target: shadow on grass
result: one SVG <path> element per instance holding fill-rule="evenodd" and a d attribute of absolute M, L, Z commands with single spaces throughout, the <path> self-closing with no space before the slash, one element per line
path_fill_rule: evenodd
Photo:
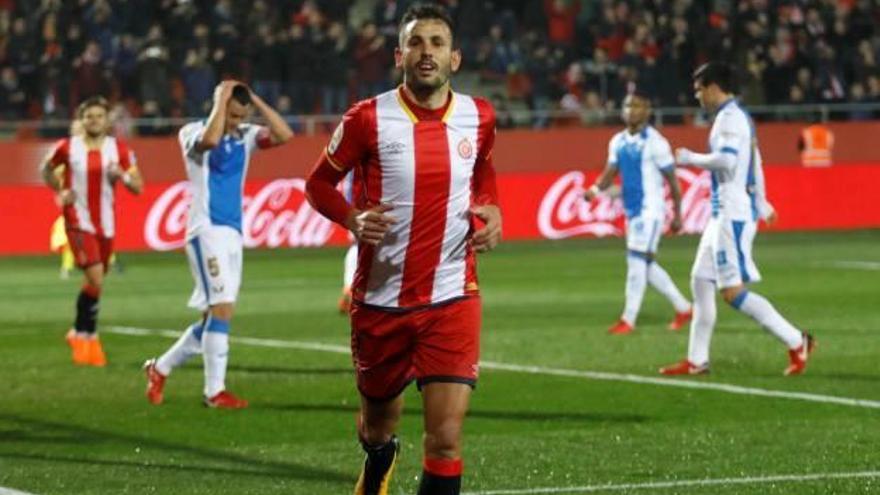
<path fill-rule="evenodd" d="M 23 459 L 96 465 L 119 466 L 152 469 L 165 469 L 189 472 L 201 472 L 321 481 L 330 481 L 349 484 L 354 481 L 349 474 L 296 463 L 273 461 L 222 450 L 211 449 L 176 443 L 139 436 L 99 430 L 82 425 L 61 423 L 0 413 L 0 421 L 16 424 L 23 428 L 0 431 L 0 445 L 8 443 L 59 444 L 71 444 L 90 445 L 89 451 L 75 457 L 71 457 L 50 453 L 3 452 L 0 446 L 0 458 Z M 152 460 L 136 461 L 117 458 L 113 459 L 99 458 L 100 452 L 98 444 L 112 444 L 126 447 L 130 452 L 136 449 L 162 451 L 166 456 L 172 454 L 183 454 L 210 460 L 214 464 L 227 463 L 231 466 L 159 463 Z"/>
<path fill-rule="evenodd" d="M 476 419 L 511 421 L 562 421 L 600 423 L 643 423 L 652 420 L 648 415 L 584 412 L 534 411 L 488 410 L 478 408 L 468 411 L 468 417 Z M 354 405 L 318 404 L 260 404 L 258 408 L 280 411 L 343 413 L 349 415 L 358 411 L 358 406 Z M 419 407 L 404 408 L 403 415 L 422 417 L 423 410 Z"/>

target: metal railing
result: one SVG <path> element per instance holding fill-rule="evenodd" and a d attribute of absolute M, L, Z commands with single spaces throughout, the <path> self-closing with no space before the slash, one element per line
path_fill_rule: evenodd
<path fill-rule="evenodd" d="M 804 122 L 817 121 L 880 120 L 880 102 L 874 103 L 852 103 L 756 106 L 747 108 L 757 122 Z M 507 110 L 500 108 L 496 111 L 499 128 L 542 128 L 562 126 L 584 127 L 620 124 L 619 110 L 594 109 L 537 111 L 533 110 Z M 68 132 L 71 121 L 67 119 L 43 119 L 45 120 L 0 121 L 0 139 L 51 138 L 64 137 Z M 147 136 L 165 136 L 174 134 L 181 126 L 196 119 L 192 118 L 140 118 L 119 120 L 113 123 L 117 134 Z M 653 124 L 658 127 L 671 124 L 707 125 L 709 120 L 705 112 L 698 107 L 661 107 L 653 109 Z M 316 114 L 312 115 L 291 115 L 284 117 L 298 134 L 311 135 L 331 132 L 340 119 L 339 115 Z"/>

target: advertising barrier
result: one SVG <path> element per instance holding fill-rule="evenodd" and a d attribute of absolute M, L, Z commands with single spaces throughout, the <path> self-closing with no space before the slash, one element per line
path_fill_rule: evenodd
<path fill-rule="evenodd" d="M 505 239 L 560 239 L 581 236 L 622 236 L 624 218 L 620 199 L 604 196 L 586 203 L 581 194 L 596 178 L 598 170 L 582 171 L 514 172 L 499 173 L 498 182 L 503 213 Z M 792 166 L 769 166 L 765 168 L 769 197 L 779 214 L 779 222 L 768 228 L 775 230 L 808 230 L 874 228 L 880 227 L 880 165 L 852 164 L 820 169 L 810 169 Z M 243 228 L 246 247 L 254 248 L 309 247 L 348 244 L 349 234 L 313 210 L 304 198 L 304 178 L 254 179 L 246 183 Z M 136 197 L 118 187 L 116 208 L 117 230 L 115 245 L 118 250 L 172 250 L 183 246 L 189 197 L 186 181 L 148 183 L 143 194 Z M 0 222 L 0 254 L 36 254 L 49 252 L 49 228 L 60 213 L 51 193 L 44 185 L 0 185 L 0 207 L 4 213 Z M 676 172 L 682 186 L 684 233 L 699 233 L 709 218 L 710 179 L 707 172 L 680 167 Z"/>

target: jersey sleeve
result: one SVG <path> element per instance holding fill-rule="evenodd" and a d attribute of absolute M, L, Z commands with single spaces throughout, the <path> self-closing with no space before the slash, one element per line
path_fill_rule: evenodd
<path fill-rule="evenodd" d="M 243 133 L 244 141 L 249 153 L 251 153 L 258 149 L 264 149 L 272 147 L 272 140 L 270 132 L 267 127 L 253 124 L 247 124 Z"/>
<path fill-rule="evenodd" d="M 608 149 L 608 155 L 606 165 L 613 168 L 617 168 L 617 147 L 618 135 L 616 134 L 609 140 Z"/>
<path fill-rule="evenodd" d="M 494 109 L 488 101 L 481 99 L 475 99 L 478 108 L 480 121 L 478 134 L 479 146 L 473 172 L 473 192 L 474 202 L 479 205 L 493 204 L 498 206 L 498 199 L 496 175 L 493 160 L 493 154 L 496 131 L 496 118 Z"/>
<path fill-rule="evenodd" d="M 178 140 L 184 155 L 192 158 L 197 159 L 202 155 L 203 151 L 200 151 L 197 147 L 198 142 L 200 141 L 205 131 L 205 127 L 199 123 L 194 122 L 186 125 L 181 128 L 178 134 Z"/>
<path fill-rule="evenodd" d="M 369 101 L 356 104 L 344 114 L 342 120 L 335 130 L 325 150 L 325 156 L 334 168 L 341 171 L 348 171 L 357 165 L 369 153 L 369 140 L 370 126 L 376 125 L 367 116 L 367 107 Z"/>
<path fill-rule="evenodd" d="M 669 141 L 659 135 L 658 137 L 654 142 L 652 153 L 652 161 L 657 168 L 662 171 L 669 171 L 674 169 L 674 159 Z"/>
<path fill-rule="evenodd" d="M 126 142 L 117 138 L 116 142 L 117 144 L 117 149 L 119 160 L 119 166 L 122 171 L 127 171 L 137 166 L 137 160 L 134 153 Z"/>
<path fill-rule="evenodd" d="M 49 163 L 50 167 L 54 169 L 69 162 L 69 154 L 70 142 L 68 138 L 58 140 L 49 152 L 45 161 Z"/>

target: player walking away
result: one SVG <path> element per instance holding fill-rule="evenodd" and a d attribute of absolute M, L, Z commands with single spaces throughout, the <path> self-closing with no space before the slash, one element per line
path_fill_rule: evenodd
<path fill-rule="evenodd" d="M 357 265 L 358 249 L 356 239 L 347 251 L 344 260 L 343 286 L 341 295 L 338 304 L 338 309 L 341 314 L 349 314 L 351 303 L 351 290 Z M 342 182 L 342 190 L 346 200 L 351 204 L 353 203 L 354 193 L 354 173 L 350 171 L 345 177 Z"/>
<path fill-rule="evenodd" d="M 711 195 L 712 215 L 702 235 L 691 275 L 694 304 L 694 318 L 691 325 L 688 358 L 678 363 L 659 370 L 665 375 L 685 375 L 706 373 L 709 369 L 709 350 L 716 314 L 714 290 L 718 289 L 725 301 L 737 310 L 749 316 L 784 343 L 789 350 L 789 366 L 784 370 L 785 375 L 802 374 L 814 345 L 813 337 L 791 325 L 764 297 L 747 289 L 745 284 L 760 281 L 760 275 L 752 257 L 752 247 L 759 217 L 768 222 L 775 222 L 776 212 L 766 199 L 761 159 L 753 124 L 748 114 L 734 98 L 735 76 L 732 68 L 725 64 L 710 62 L 697 69 L 693 75 L 695 95 L 703 108 L 715 114 L 709 140 L 710 152 L 706 154 L 696 153 L 684 148 L 675 150 L 678 164 L 688 164 L 711 171 Z"/>
<path fill-rule="evenodd" d="M 681 194 L 679 184 L 675 176 L 675 166 L 669 142 L 647 122 L 651 113 L 651 104 L 646 95 L 635 93 L 627 96 L 623 101 L 622 117 L 627 128 L 614 135 L 610 142 L 607 165 L 597 180 L 583 195 L 589 201 L 611 186 L 615 176 L 620 173 L 622 181 L 622 194 L 626 218 L 627 274 L 624 311 L 620 318 L 608 331 L 612 334 L 628 334 L 634 330 L 646 287 L 649 283 L 671 302 L 675 310 L 675 316 L 668 326 L 669 330 L 678 330 L 691 319 L 691 305 L 680 292 L 668 274 L 655 260 L 666 214 L 666 207 L 663 180 L 668 182 L 673 203 L 673 217 L 669 229 L 676 233 L 681 227 Z"/>
<path fill-rule="evenodd" d="M 201 319 L 190 325 L 178 340 L 159 359 L 149 359 L 144 366 L 147 377 L 147 398 L 153 405 L 163 402 L 163 389 L 167 376 L 195 354 L 203 353 L 205 379 L 204 404 L 209 407 L 235 409 L 247 407 L 247 402 L 226 391 L 225 382 L 229 346 L 228 335 L 241 280 L 243 239 L 242 228 L 243 187 L 251 154 L 257 149 L 279 145 L 289 140 L 293 133 L 282 117 L 244 84 L 233 81 L 224 81 L 215 88 L 213 107 L 207 120 L 186 124 L 179 132 L 179 142 L 191 187 L 192 199 L 188 214 L 186 251 L 195 286 L 188 305 L 203 312 Z M 245 123 L 252 107 L 256 108 L 267 122 L 268 127 Z"/>
<path fill-rule="evenodd" d="M 453 26 L 446 11 L 435 5 L 413 5 L 402 18 L 395 60 L 404 75 L 401 87 L 356 104 L 345 115 L 307 181 L 307 196 L 316 210 L 352 231 L 359 243 L 359 259 L 352 292 L 351 326 L 353 359 L 361 401 L 358 432 L 366 457 L 355 494 L 386 494 L 400 447 L 395 435 L 403 406 L 402 390 L 414 379 L 421 390 L 424 414 L 423 471 L 418 494 L 459 494 L 462 474 L 461 431 L 471 392 L 477 380 L 481 307 L 476 274 L 475 251 L 490 251 L 500 239 L 501 219 L 491 155 L 494 139 L 495 112 L 487 101 L 451 91 L 449 76 L 459 68 L 462 53 L 454 47 Z M 350 169 L 355 171 L 355 205 L 351 207 L 335 187 Z M 476 231 L 476 218 L 486 223 Z"/>
<path fill-rule="evenodd" d="M 58 142 L 41 167 L 43 181 L 57 193 L 56 200 L 62 208 L 67 238 L 74 255 L 75 263 L 84 272 L 84 282 L 77 298 L 75 324 L 67 333 L 66 340 L 72 351 L 73 362 L 78 365 L 105 366 L 107 360 L 97 333 L 97 323 L 100 295 L 112 252 L 115 229 L 115 185 L 120 180 L 131 193 L 140 194 L 143 184 L 134 155 L 125 142 L 109 135 L 108 104 L 103 97 L 92 97 L 81 103 L 77 111 L 77 118 L 82 122 L 82 131 Z"/>

